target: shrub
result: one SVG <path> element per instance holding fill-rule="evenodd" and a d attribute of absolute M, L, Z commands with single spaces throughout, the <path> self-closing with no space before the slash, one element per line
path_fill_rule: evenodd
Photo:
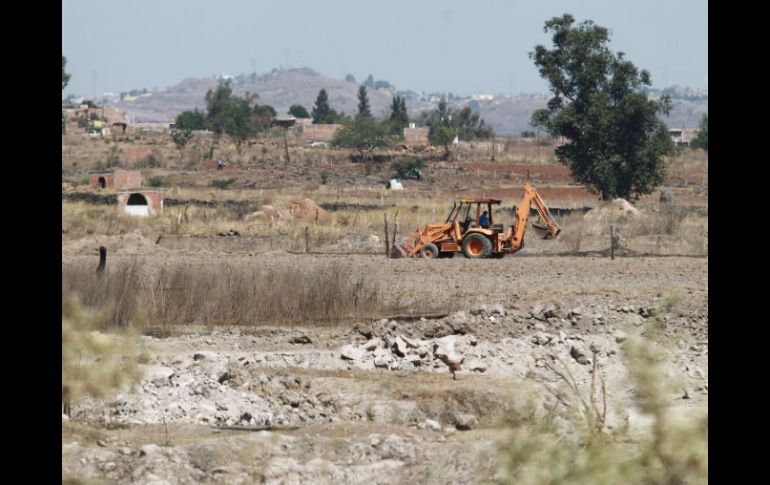
<path fill-rule="evenodd" d="M 119 359 L 118 352 L 126 349 L 115 335 L 110 335 L 99 331 L 110 312 L 103 309 L 86 309 L 74 295 L 69 295 L 62 303 L 62 400 L 65 412 L 69 412 L 69 405 L 72 400 L 86 396 L 103 397 L 124 385 L 136 382 L 139 374 L 134 361 Z"/>
<path fill-rule="evenodd" d="M 425 165 L 425 161 L 419 158 L 415 157 L 408 157 L 403 159 L 394 161 L 391 165 L 391 167 L 396 173 L 399 178 L 404 178 L 408 176 L 412 170 L 421 170 Z"/>
<path fill-rule="evenodd" d="M 510 434 L 501 444 L 501 466 L 495 481 L 502 484 L 517 483 L 540 484 L 553 483 L 620 484 L 641 483 L 659 485 L 708 483 L 708 412 L 690 411 L 687 417 L 676 421 L 668 411 L 668 391 L 661 356 L 652 343 L 643 336 L 629 337 L 623 345 L 623 353 L 640 410 L 654 418 L 650 437 L 635 436 L 626 427 L 609 432 L 603 423 L 606 406 L 603 378 L 598 377 L 603 398 L 599 399 L 596 365 L 598 351 L 593 352 L 593 371 L 589 391 L 580 388 L 567 366 L 556 357 L 546 364 L 569 388 L 568 396 L 552 390 L 556 398 L 546 415 L 540 414 L 535 401 L 519 409 L 511 427 Z M 646 333 L 651 336 L 659 333 L 660 315 L 669 310 L 680 296 L 675 294 L 668 298 L 653 315 Z M 564 406 L 567 432 L 560 428 L 554 419 L 557 406 Z"/>
<path fill-rule="evenodd" d="M 225 189 L 236 181 L 236 179 L 232 178 L 228 178 L 230 179 L 216 179 L 212 181 L 212 186 L 216 188 L 221 190 Z"/>
<path fill-rule="evenodd" d="M 168 185 L 168 180 L 166 177 L 158 176 L 151 176 L 148 180 L 148 186 L 151 187 L 164 187 Z"/>

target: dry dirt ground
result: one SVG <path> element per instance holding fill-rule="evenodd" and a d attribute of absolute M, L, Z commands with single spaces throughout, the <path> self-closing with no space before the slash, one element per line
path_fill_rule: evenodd
<path fill-rule="evenodd" d="M 677 413 L 708 404 L 708 258 L 666 257 L 577 257 L 516 254 L 500 260 L 387 260 L 382 256 L 297 255 L 279 253 L 248 256 L 166 250 L 159 254 L 149 250 L 129 255 L 111 254 L 110 266 L 137 259 L 153 270 L 169 264 L 212 265 L 226 271 L 227 266 L 294 267 L 311 268 L 335 262 L 379 282 L 383 299 L 394 308 L 394 315 L 328 326 L 298 326 L 286 321 L 269 328 L 189 329 L 170 337 L 136 336 L 144 357 L 142 383 L 102 400 L 82 400 L 72 404 L 71 417 L 62 419 L 62 478 L 97 483 L 486 483 L 495 476 L 503 422 L 517 401 L 532 392 L 545 405 L 553 404 L 544 388 L 566 393 L 564 384 L 546 365 L 552 354 L 566 364 L 583 390 L 590 386 L 592 363 L 606 380 L 608 400 L 608 426 L 645 429 L 649 419 L 639 411 L 619 345 L 630 336 L 643 332 L 654 317 L 654 310 L 667 302 L 655 341 L 665 355 L 662 364 L 673 385 L 666 398 Z M 96 256 L 64 251 L 62 265 L 96 266 Z M 462 369 L 453 374 L 447 364 L 460 360 Z"/>

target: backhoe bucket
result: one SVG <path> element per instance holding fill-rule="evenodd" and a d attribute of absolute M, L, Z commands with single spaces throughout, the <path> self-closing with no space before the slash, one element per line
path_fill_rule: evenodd
<path fill-rule="evenodd" d="M 401 245 L 397 244 L 393 244 L 390 251 L 390 258 L 394 259 L 407 257 L 407 253 Z"/>
<path fill-rule="evenodd" d="M 532 221 L 532 227 L 536 230 L 535 232 L 543 239 L 555 239 L 562 230 L 559 228 L 551 229 L 545 224 Z"/>

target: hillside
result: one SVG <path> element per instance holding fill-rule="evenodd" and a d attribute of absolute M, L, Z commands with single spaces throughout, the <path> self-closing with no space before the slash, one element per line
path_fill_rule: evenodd
<path fill-rule="evenodd" d="M 292 104 L 301 104 L 310 112 L 320 89 L 326 89 L 331 106 L 336 110 L 351 114 L 356 111 L 359 84 L 324 76 L 309 68 L 277 69 L 260 76 L 255 75 L 236 78 L 232 83 L 235 95 L 242 95 L 247 92 L 259 94 L 259 104 L 270 104 L 280 113 L 286 113 Z M 108 104 L 124 110 L 138 122 L 167 122 L 184 110 L 205 108 L 204 98 L 207 91 L 217 87 L 219 80 L 212 78 L 187 79 L 174 86 L 147 95 Z M 545 94 L 523 94 L 516 96 L 498 96 L 488 101 L 472 101 L 468 97 L 450 104 L 456 107 L 463 107 L 470 103 L 493 128 L 499 135 L 518 135 L 525 130 L 530 130 L 529 122 L 532 112 L 545 106 L 549 96 Z M 689 91 L 678 97 L 678 91 L 672 91 L 674 108 L 669 116 L 662 119 L 671 127 L 696 127 L 704 114 L 708 112 L 708 96 L 692 96 Z M 368 93 L 373 114 L 380 116 L 386 114 L 391 101 L 391 92 L 369 89 Z M 433 109 L 437 105 L 418 95 L 407 98 L 407 107 L 410 115 L 415 116 L 425 110 Z M 650 92 L 654 97 L 658 92 Z"/>

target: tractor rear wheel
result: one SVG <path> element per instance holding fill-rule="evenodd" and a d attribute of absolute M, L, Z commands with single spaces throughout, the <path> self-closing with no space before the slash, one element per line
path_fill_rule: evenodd
<path fill-rule="evenodd" d="M 463 254 L 468 258 L 477 259 L 489 257 L 492 251 L 492 245 L 490 240 L 485 235 L 477 233 L 473 233 L 466 237 L 462 246 Z"/>
<path fill-rule="evenodd" d="M 439 256 L 439 251 L 436 245 L 432 243 L 426 243 L 420 250 L 420 257 L 427 259 L 433 259 Z"/>

